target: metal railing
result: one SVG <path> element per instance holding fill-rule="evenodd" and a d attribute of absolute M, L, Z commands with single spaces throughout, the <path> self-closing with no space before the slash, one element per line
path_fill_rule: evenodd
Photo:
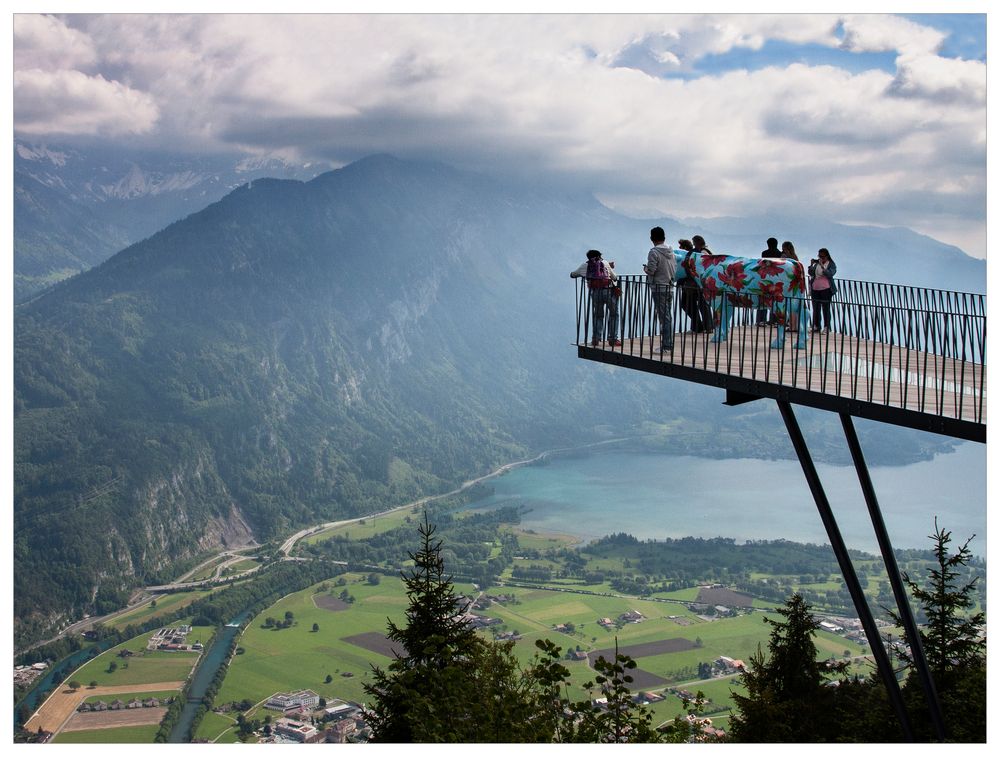
<path fill-rule="evenodd" d="M 651 288 L 643 276 L 619 276 L 620 295 L 615 297 L 617 343 L 611 344 L 608 326 L 603 334 L 593 334 L 592 298 L 585 279 L 576 279 L 576 345 L 587 348 L 597 339 L 600 349 L 735 376 L 981 424 L 986 423 L 986 295 L 838 279 L 837 293 L 830 304 L 830 331 L 811 332 L 814 307 L 810 297 L 785 299 L 788 314 L 803 308 L 799 327 L 808 333 L 786 329 L 782 342 L 778 324 L 756 325 L 758 307 L 725 303 L 723 310 L 732 314 L 726 341 L 713 341 L 714 333 L 692 333 L 690 317 L 682 309 L 679 289 L 674 288 L 671 307 L 674 336 L 673 352 L 657 353 L 660 337 Z M 796 346 L 805 335 L 805 345 Z"/>

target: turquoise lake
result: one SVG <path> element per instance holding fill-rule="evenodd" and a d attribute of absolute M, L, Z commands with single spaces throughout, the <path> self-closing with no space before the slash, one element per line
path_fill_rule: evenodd
<path fill-rule="evenodd" d="M 738 540 L 779 539 L 824 544 L 829 542 L 798 460 L 713 459 L 645 453 L 605 452 L 583 458 L 551 458 L 544 463 L 518 468 L 492 480 L 494 494 L 469 505 L 475 508 L 492 508 L 507 504 L 523 505 L 531 509 L 522 518 L 522 527 L 574 535 L 589 540 L 617 532 L 627 532 L 641 539 L 691 536 L 708 538 L 720 536 Z M 986 445 L 963 443 L 953 453 L 937 455 L 931 460 L 902 466 L 869 468 L 890 537 L 894 548 L 929 548 L 935 519 L 953 534 L 953 546 L 976 534 L 970 546 L 974 554 L 986 557 Z M 878 547 L 854 466 L 816 465 L 847 546 L 877 554 Z"/>

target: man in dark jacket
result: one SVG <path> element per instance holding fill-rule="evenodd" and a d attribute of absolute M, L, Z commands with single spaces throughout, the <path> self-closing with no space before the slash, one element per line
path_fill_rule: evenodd
<path fill-rule="evenodd" d="M 778 240 L 772 237 L 767 239 L 767 249 L 761 252 L 760 258 L 783 258 L 783 255 L 778 246 Z M 757 309 L 756 326 L 763 327 L 774 323 L 774 318 L 772 313 L 766 308 L 761 307 Z"/>

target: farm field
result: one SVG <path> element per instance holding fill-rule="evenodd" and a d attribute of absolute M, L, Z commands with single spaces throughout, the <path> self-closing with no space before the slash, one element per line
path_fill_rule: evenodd
<path fill-rule="evenodd" d="M 347 585 L 341 586 L 331 580 L 285 597 L 255 617 L 236 643 L 245 650 L 233 658 L 224 682 L 215 700 L 216 704 L 247 699 L 260 704 L 276 692 L 310 688 L 326 699 L 339 698 L 357 701 L 364 699 L 363 684 L 370 679 L 370 664 L 386 667 L 391 658 L 343 639 L 371 632 L 385 634 L 387 616 L 402 624 L 407 603 L 401 579 L 383 576 L 378 585 L 371 585 L 360 574 L 346 574 Z M 262 627 L 267 617 L 283 620 L 287 611 L 293 613 L 294 625 L 276 630 Z M 334 602 L 345 589 L 355 598 L 353 603 Z M 313 623 L 318 625 L 318 631 L 312 631 Z"/>
<path fill-rule="evenodd" d="M 65 731 L 56 736 L 52 743 L 63 744 L 101 744 L 105 743 L 118 744 L 152 744 L 159 729 L 159 725 L 143 725 L 139 726 L 127 726 L 94 730 L 87 730 Z"/>
<path fill-rule="evenodd" d="M 612 649 L 617 635 L 620 649 L 650 644 L 646 649 L 633 650 L 638 666 L 634 690 L 662 690 L 674 680 L 689 691 L 703 690 L 717 705 L 728 706 L 730 690 L 738 685 L 736 678 L 697 681 L 697 665 L 724 656 L 745 660 L 767 641 L 770 630 L 760 612 L 708 621 L 698 617 L 682 605 L 651 600 L 598 596 L 560 591 L 505 587 L 485 589 L 487 593 L 513 595 L 516 601 L 492 605 L 484 614 L 502 620 L 498 629 L 517 630 L 523 637 L 514 647 L 521 665 L 529 665 L 537 650 L 534 643 L 539 639 L 551 639 L 566 652 L 578 648 L 585 652 Z M 384 576 L 376 587 L 368 584 L 360 574 L 346 574 L 346 587 L 329 581 L 283 598 L 256 617 L 237 643 L 246 651 L 234 657 L 215 704 L 249 699 L 259 706 L 249 714 L 260 714 L 260 705 L 275 692 L 309 688 L 323 697 L 365 701 L 363 684 L 370 680 L 370 664 L 384 667 L 391 661 L 384 636 L 387 616 L 401 623 L 407 602 L 402 581 Z M 595 677 L 589 661 L 563 660 L 570 673 L 570 696 L 584 697 L 583 684 Z M 845 648 L 861 655 L 861 648 L 839 636 L 820 632 L 815 640 L 823 656 L 841 656 Z M 661 722 L 684 712 L 679 699 L 669 695 L 665 701 L 647 705 Z M 615 618 L 631 609 L 639 612 L 647 619 L 608 630 L 597 623 L 599 617 Z M 214 718 L 205 720 L 196 735 L 213 740 L 226 726 Z M 267 617 L 282 620 L 291 611 L 295 625 L 284 629 L 262 628 Z M 555 632 L 553 625 L 573 623 L 573 633 Z M 338 596 L 345 588 L 356 600 L 345 604 Z M 470 593 L 468 584 L 456 588 Z"/>

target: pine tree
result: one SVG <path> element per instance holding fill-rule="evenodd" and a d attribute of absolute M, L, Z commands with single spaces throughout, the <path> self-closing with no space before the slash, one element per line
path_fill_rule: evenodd
<path fill-rule="evenodd" d="M 928 570 L 927 583 L 923 588 L 904 573 L 903 578 L 927 619 L 925 627 L 919 630 L 924 653 L 934 681 L 949 740 L 961 742 L 983 742 L 986 737 L 986 659 L 985 616 L 983 612 L 968 613 L 975 605 L 972 594 L 978 579 L 962 582 L 961 569 L 970 561 L 969 539 L 954 553 L 950 553 L 951 532 L 939 527 L 936 520 L 933 536 L 936 565 Z M 908 651 L 900 650 L 900 657 L 910 669 L 902 691 L 910 712 L 924 712 L 926 707 L 924 692 Z M 934 738 L 926 718 L 915 718 L 914 726 L 918 740 L 929 741 Z"/>
<path fill-rule="evenodd" d="M 444 569 L 440 541 L 433 539 L 435 527 L 429 523 L 426 515 L 418 529 L 422 546 L 411 555 L 415 568 L 403 577 L 409 601 L 405 627 L 388 621 L 388 638 L 402 645 L 404 652 L 391 662 L 387 671 L 374 667 L 372 684 L 364 686 L 372 701 L 370 722 L 375 742 L 510 742 L 551 741 L 554 729 L 552 710 L 540 705 L 541 679 L 520 669 L 513 651 L 513 642 L 491 643 L 476 635 L 463 617 L 465 608 Z"/>
<path fill-rule="evenodd" d="M 785 617 L 783 621 L 765 618 L 765 622 L 772 626 L 767 655 L 758 647 L 741 679 L 747 695 L 732 693 L 739 713 L 730 720 L 730 735 L 734 740 L 744 742 L 796 742 L 833 740 L 841 727 L 837 721 L 834 692 L 825 685 L 830 676 L 846 667 L 844 663 L 831 664 L 819 661 L 813 637 L 819 626 L 801 595 L 795 594 L 777 612 Z"/>
<path fill-rule="evenodd" d="M 914 598 L 920 604 L 927 619 L 925 630 L 921 630 L 921 641 L 928 664 L 933 672 L 937 674 L 984 663 L 986 648 L 984 629 L 986 617 L 982 611 L 968 616 L 968 612 L 974 605 L 972 594 L 977 582 L 977 578 L 960 585 L 961 575 L 959 569 L 968 564 L 971 554 L 968 545 L 972 536 L 954 554 L 950 554 L 951 532 L 939 527 L 935 518 L 934 546 L 933 551 L 938 566 L 929 569 L 927 587 L 922 587 L 904 573 L 903 578 Z M 912 664 L 912 657 L 905 651 L 900 651 L 900 658 L 908 665 Z M 900 624 L 900 618 L 893 612 L 893 619 Z"/>

